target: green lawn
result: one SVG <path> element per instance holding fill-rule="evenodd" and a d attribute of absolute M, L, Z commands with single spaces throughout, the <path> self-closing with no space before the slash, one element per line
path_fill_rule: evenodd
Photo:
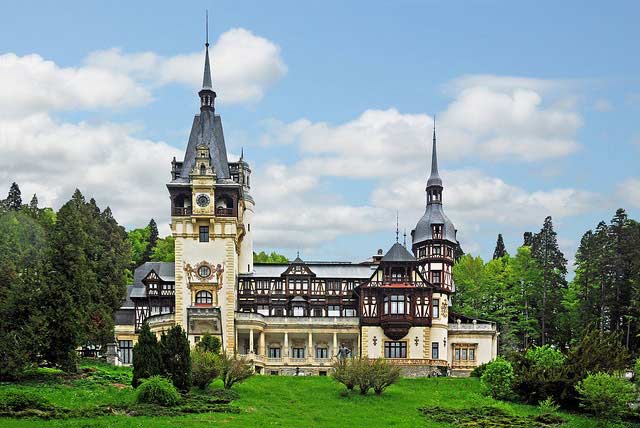
<path fill-rule="evenodd" d="M 498 402 L 480 394 L 480 382 L 476 379 L 443 378 L 439 379 L 404 379 L 390 388 L 381 396 L 369 395 L 363 397 L 356 393 L 345 393 L 345 388 L 327 377 L 278 377 L 256 376 L 233 388 L 241 397 L 232 403 L 241 409 L 240 414 L 218 413 L 190 415 L 177 417 L 134 417 L 117 415 L 88 419 L 84 418 L 63 420 L 15 419 L 1 419 L 0 424 L 1 428 L 26 427 L 207 427 L 214 425 L 229 427 L 347 427 L 351 428 L 402 427 L 435 427 L 452 426 L 426 419 L 417 409 L 423 406 L 439 406 L 455 408 L 468 408 L 476 406 L 496 406 L 518 415 L 535 415 L 539 413 L 537 407 Z M 127 369 L 110 369 L 103 367 L 105 378 L 97 377 L 98 381 L 76 380 L 61 381 L 54 374 L 47 380 L 26 381 L 16 385 L 2 384 L 0 390 L 17 389 L 36 391 L 45 396 L 54 404 L 68 408 L 87 408 L 97 404 L 126 403 L 133 400 L 134 394 L 130 387 L 117 387 L 110 384 L 112 373 L 117 383 L 118 376 L 128 376 Z M 583 416 L 562 414 L 569 421 L 564 427 L 596 427 L 596 420 Z"/>

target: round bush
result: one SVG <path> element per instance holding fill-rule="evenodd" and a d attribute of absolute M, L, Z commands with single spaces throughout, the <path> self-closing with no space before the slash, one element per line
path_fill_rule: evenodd
<path fill-rule="evenodd" d="M 499 357 L 487 365 L 481 377 L 481 382 L 487 393 L 495 399 L 504 400 L 508 400 L 512 398 L 513 394 L 512 386 L 514 378 L 514 373 L 510 362 L 507 361 L 501 357 Z"/>
<path fill-rule="evenodd" d="M 144 380 L 136 390 L 137 392 L 136 399 L 138 403 L 156 404 L 167 407 L 175 406 L 179 403 L 181 396 L 171 381 L 160 376 L 153 376 Z"/>
<path fill-rule="evenodd" d="M 581 406 L 593 413 L 596 417 L 606 419 L 619 419 L 629 412 L 629 404 L 636 399 L 635 388 L 631 382 L 621 377 L 600 372 L 601 373 L 590 374 L 576 385 L 575 389 L 580 395 Z"/>

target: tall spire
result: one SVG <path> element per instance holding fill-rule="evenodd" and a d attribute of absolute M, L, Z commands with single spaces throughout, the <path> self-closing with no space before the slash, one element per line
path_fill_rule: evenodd
<path fill-rule="evenodd" d="M 442 180 L 439 175 L 438 168 L 436 134 L 436 127 L 435 114 L 434 116 L 432 144 L 432 151 L 431 170 L 430 175 L 427 181 L 427 185 L 426 189 L 427 195 L 427 204 L 436 203 L 442 203 Z"/>
<path fill-rule="evenodd" d="M 205 43 L 205 63 L 204 68 L 202 89 L 198 93 L 201 100 L 201 109 L 209 109 L 214 110 L 214 105 L 216 94 L 213 90 L 212 84 L 209 54 L 209 44 L 208 11 L 207 9 L 206 14 L 205 30 L 206 34 Z"/>
<path fill-rule="evenodd" d="M 205 51 L 206 49 L 205 56 L 205 61 L 203 81 L 203 86 L 202 84 L 203 89 L 212 89 L 212 84 L 210 67 L 209 52 L 208 50 L 209 46 L 209 42 L 208 19 L 208 9 L 206 12 L 206 34 Z"/>
<path fill-rule="evenodd" d="M 399 239 L 399 212 L 397 209 L 396 216 L 396 243 L 398 243 Z"/>

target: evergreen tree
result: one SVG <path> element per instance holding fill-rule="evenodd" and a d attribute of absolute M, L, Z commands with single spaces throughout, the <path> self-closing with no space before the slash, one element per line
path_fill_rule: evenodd
<path fill-rule="evenodd" d="M 461 257 L 465 255 L 465 253 L 461 246 L 459 242 L 456 242 L 456 244 L 454 248 L 454 260 L 457 262 Z"/>
<path fill-rule="evenodd" d="M 21 192 L 17 183 L 13 182 L 10 188 L 7 199 L 6 199 L 5 203 L 8 209 L 16 211 L 20 210 L 22 203 Z"/>
<path fill-rule="evenodd" d="M 182 391 L 187 391 L 191 385 L 191 370 L 190 347 L 188 340 L 185 333 L 180 325 L 176 325 L 170 329 L 167 333 L 162 335 L 160 343 L 164 374 L 171 380 L 176 388 Z"/>
<path fill-rule="evenodd" d="M 539 262 L 542 270 L 542 280 L 539 301 L 541 346 L 549 342 L 553 343 L 558 339 L 557 321 L 561 308 L 561 301 L 562 295 L 567 286 L 566 278 L 567 270 L 567 261 L 558 246 L 556 233 L 553 228 L 551 216 L 545 218 L 542 230 L 533 237 L 531 248 L 533 257 Z"/>
<path fill-rule="evenodd" d="M 40 362 L 41 353 L 46 346 L 47 324 L 40 308 L 47 303 L 43 298 L 43 291 L 46 287 L 50 267 L 46 243 L 47 234 L 45 228 L 29 215 L 21 211 L 8 210 L 0 213 L 0 379 L 14 379 L 20 376 L 23 370 Z"/>
<path fill-rule="evenodd" d="M 157 262 L 175 262 L 175 240 L 172 236 L 168 236 L 160 239 L 159 238 L 152 254 L 151 260 Z"/>
<path fill-rule="evenodd" d="M 133 349 L 133 374 L 132 385 L 135 389 L 140 383 L 141 379 L 145 379 L 155 375 L 162 374 L 163 367 L 160 344 L 158 343 L 155 334 L 151 333 L 148 323 L 144 322 L 139 332 L 138 341 Z"/>
<path fill-rule="evenodd" d="M 142 256 L 142 263 L 146 262 L 151 261 L 151 259 L 159 238 L 157 225 L 154 219 L 151 219 L 147 227 L 148 231 L 149 231 L 147 244 L 144 252 Z"/>
<path fill-rule="evenodd" d="M 533 236 L 532 232 L 524 232 L 523 237 L 523 246 L 532 246 Z"/>
<path fill-rule="evenodd" d="M 502 234 L 498 234 L 496 245 L 493 256 L 493 260 L 504 257 L 507 253 L 504 243 L 503 239 Z"/>

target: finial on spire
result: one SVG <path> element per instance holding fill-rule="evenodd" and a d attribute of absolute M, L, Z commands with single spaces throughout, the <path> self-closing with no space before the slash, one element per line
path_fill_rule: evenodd
<path fill-rule="evenodd" d="M 240 160 L 243 160 L 244 155 L 243 148 L 244 147 L 241 147 L 241 151 Z"/>
<path fill-rule="evenodd" d="M 437 186 L 442 186 L 442 181 L 439 175 L 438 168 L 437 154 L 436 131 L 436 119 L 434 113 L 433 126 L 432 151 L 431 171 L 429 178 L 427 182 L 427 187 L 434 185 Z"/>
<path fill-rule="evenodd" d="M 205 45 L 208 49 L 209 44 L 209 40 L 208 25 L 208 9 L 206 9 L 206 40 Z"/>
<path fill-rule="evenodd" d="M 297 252 L 297 258 L 299 258 L 300 254 L 299 249 Z"/>
<path fill-rule="evenodd" d="M 406 231 L 406 227 L 405 227 L 403 236 L 404 240 L 403 238 L 403 244 L 406 249 L 407 242 L 406 244 L 406 238 L 407 236 Z"/>
<path fill-rule="evenodd" d="M 400 242 L 399 241 L 399 213 L 397 209 L 396 216 L 396 243 Z"/>

